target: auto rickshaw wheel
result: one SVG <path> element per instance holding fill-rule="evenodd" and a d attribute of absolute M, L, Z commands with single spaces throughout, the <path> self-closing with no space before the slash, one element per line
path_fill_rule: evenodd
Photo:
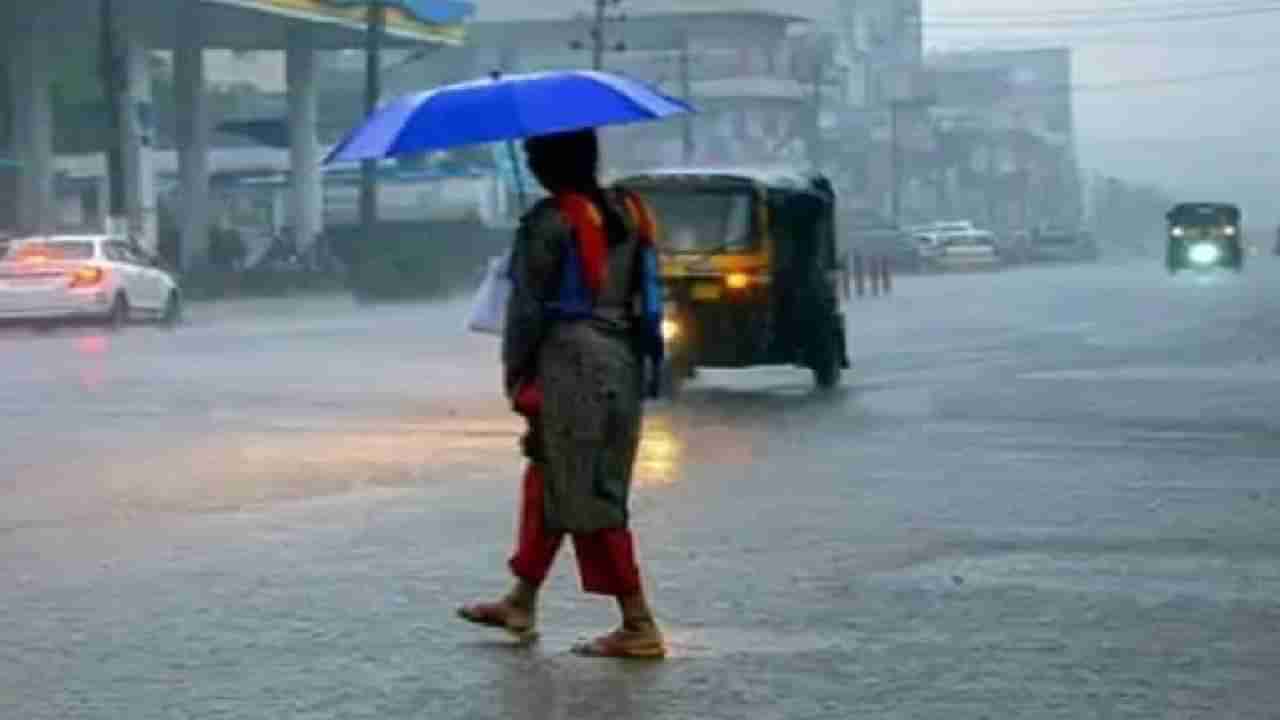
<path fill-rule="evenodd" d="M 672 357 L 664 364 L 661 373 L 659 390 L 662 397 L 670 399 L 678 398 L 683 388 L 684 383 L 694 375 L 691 363 L 686 358 Z"/>
<path fill-rule="evenodd" d="M 838 333 L 839 323 L 832 321 L 820 333 L 820 337 L 815 344 L 812 362 L 815 384 L 820 390 L 829 390 L 834 388 L 839 384 L 842 372 L 843 359 L 841 355 Z"/>

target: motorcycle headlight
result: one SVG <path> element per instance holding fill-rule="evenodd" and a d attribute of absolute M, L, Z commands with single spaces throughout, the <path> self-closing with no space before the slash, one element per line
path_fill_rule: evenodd
<path fill-rule="evenodd" d="M 662 336 L 665 342 L 671 342 L 680 336 L 680 327 L 678 322 L 669 318 L 662 320 L 661 329 Z"/>

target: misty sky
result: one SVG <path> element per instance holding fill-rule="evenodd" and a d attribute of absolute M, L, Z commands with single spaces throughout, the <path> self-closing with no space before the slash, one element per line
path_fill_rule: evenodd
<path fill-rule="evenodd" d="M 1280 202 L 1273 196 L 1280 176 L 1280 115 L 1280 94 L 1274 92 L 1280 73 L 1280 2 L 1271 0 L 926 0 L 926 16 L 939 20 L 926 30 L 926 45 L 937 48 L 976 47 L 1027 47 L 1052 43 L 1074 46 L 1076 83 L 1084 85 L 1143 83 L 1155 79 L 1194 76 L 1271 66 L 1266 72 L 1170 85 L 1082 91 L 1075 96 L 1081 153 L 1087 166 L 1134 179 L 1157 181 L 1178 191 L 1244 202 L 1253 222 L 1273 225 L 1280 221 Z M 1101 20 L 1251 12 L 1260 9 L 1276 11 L 1211 19 L 1194 19 L 1099 26 Z M 996 24 L 1017 15 L 1024 22 L 1053 22 L 1057 27 L 1040 29 L 1001 27 Z M 958 27 L 959 23 L 983 23 L 982 27 Z M 1081 26 L 1063 27 L 1063 22 L 1081 22 Z"/>
<path fill-rule="evenodd" d="M 1069 45 L 1075 49 L 1076 82 L 1081 85 L 1140 84 L 1153 80 L 1229 72 L 1274 64 L 1269 72 L 1170 85 L 1080 91 L 1075 96 L 1082 159 L 1086 167 L 1140 181 L 1157 182 L 1183 194 L 1242 201 L 1255 222 L 1280 223 L 1280 201 L 1273 200 L 1273 185 L 1280 177 L 1280 150 L 1273 149 L 1280 126 L 1280 94 L 1273 91 L 1280 72 L 1280 0 L 924 0 L 926 17 L 939 19 L 926 30 L 926 46 L 945 50 L 959 47 L 1014 48 Z M 808 14 L 857 0 L 793 0 L 789 4 L 766 0 L 626 0 L 627 9 L 641 12 L 673 9 L 748 7 Z M 537 15 L 560 17 L 591 5 L 590 0 L 478 0 L 481 18 Z M 1004 20 L 1056 23 L 1052 28 L 1002 27 Z M 1212 14 L 1236 16 L 1151 22 L 1152 17 Z M 979 27 L 944 27 L 941 22 L 980 23 Z"/>

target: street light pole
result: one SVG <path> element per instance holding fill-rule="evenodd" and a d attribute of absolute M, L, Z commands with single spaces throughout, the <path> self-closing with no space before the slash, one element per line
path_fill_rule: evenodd
<path fill-rule="evenodd" d="M 375 112 L 382 93 L 381 80 L 381 63 L 382 45 L 386 19 L 385 0 L 370 0 L 367 9 L 366 45 L 365 112 L 367 118 Z M 366 240 L 370 238 L 376 229 L 378 210 L 377 183 L 377 168 L 378 164 L 376 160 L 364 160 L 361 164 L 360 215 L 361 223 Z"/>

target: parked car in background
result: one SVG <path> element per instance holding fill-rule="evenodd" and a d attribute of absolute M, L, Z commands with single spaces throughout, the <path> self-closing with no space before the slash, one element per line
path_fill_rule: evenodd
<path fill-rule="evenodd" d="M 177 281 L 160 262 L 123 237 L 102 235 L 15 238 L 0 262 L 0 321 L 43 322 L 62 320 L 92 320 L 117 329 L 131 319 L 156 318 L 173 325 L 181 319 L 182 300 Z"/>
<path fill-rule="evenodd" d="M 994 269 L 1005 265 L 995 234 L 987 230 L 979 229 L 969 221 L 947 221 L 910 228 L 910 234 L 922 256 L 922 263 L 926 269 L 939 271 Z"/>

